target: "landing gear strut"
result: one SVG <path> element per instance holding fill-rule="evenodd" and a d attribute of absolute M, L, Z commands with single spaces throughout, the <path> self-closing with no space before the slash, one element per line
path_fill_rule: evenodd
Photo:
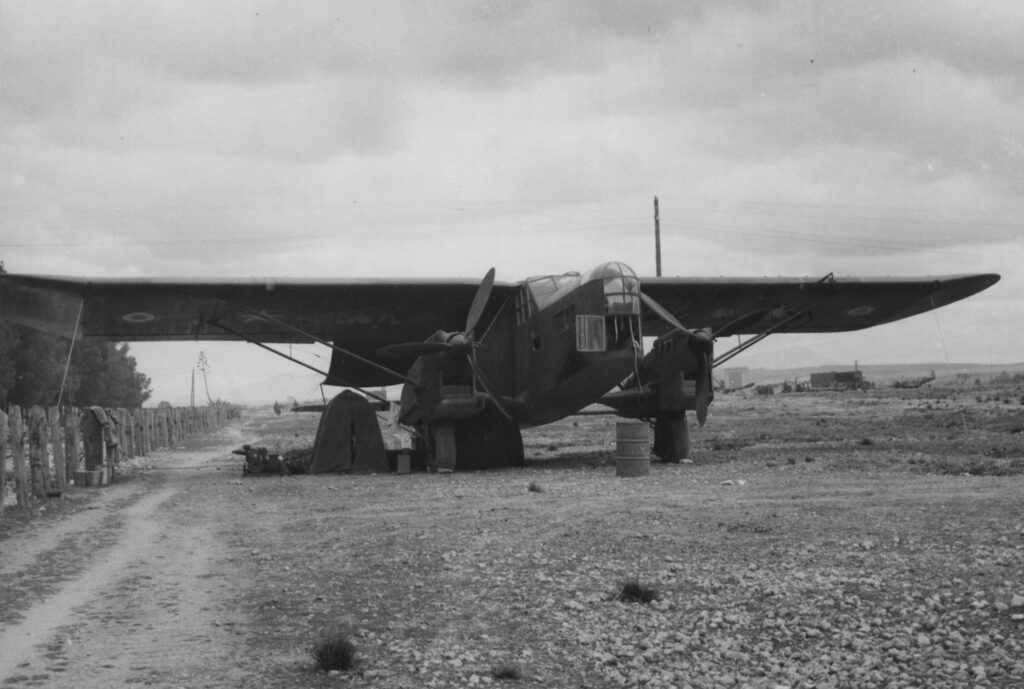
<path fill-rule="evenodd" d="M 690 442 L 688 425 L 685 412 L 666 412 L 659 414 L 656 418 L 654 426 L 654 445 L 653 452 L 660 458 L 663 463 L 677 463 L 684 459 L 689 459 L 690 453 Z"/>

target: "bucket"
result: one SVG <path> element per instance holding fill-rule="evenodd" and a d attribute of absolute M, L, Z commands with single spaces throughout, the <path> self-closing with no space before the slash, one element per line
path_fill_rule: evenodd
<path fill-rule="evenodd" d="M 411 459 L 409 453 L 402 453 L 397 456 L 397 474 L 409 474 L 411 470 Z"/>
<path fill-rule="evenodd" d="M 101 485 L 102 474 L 102 470 L 93 470 L 89 471 L 74 471 L 74 482 L 76 486 L 83 487 L 96 487 Z"/>
<path fill-rule="evenodd" d="M 623 477 L 645 476 L 649 474 L 650 468 L 650 425 L 645 422 L 616 422 L 616 476 Z"/>

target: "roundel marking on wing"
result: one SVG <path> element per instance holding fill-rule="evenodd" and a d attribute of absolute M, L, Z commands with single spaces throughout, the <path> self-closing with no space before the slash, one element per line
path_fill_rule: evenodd
<path fill-rule="evenodd" d="M 121 318 L 124 322 L 135 324 L 141 324 L 153 321 L 155 318 L 154 314 L 143 312 L 132 312 L 123 315 Z"/>
<path fill-rule="evenodd" d="M 871 314 L 875 311 L 875 307 L 871 306 L 859 306 L 861 307 L 856 307 L 847 311 L 846 315 L 853 317 L 863 317 L 867 316 Z"/>

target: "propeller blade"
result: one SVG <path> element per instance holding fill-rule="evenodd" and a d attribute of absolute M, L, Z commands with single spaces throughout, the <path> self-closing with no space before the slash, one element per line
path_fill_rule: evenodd
<path fill-rule="evenodd" d="M 497 396 L 493 394 L 491 390 L 487 384 L 482 372 L 473 357 L 468 355 L 467 360 L 477 380 L 501 414 L 509 421 L 514 421 L 514 419 L 502 405 Z"/>
<path fill-rule="evenodd" d="M 400 343 L 391 345 L 387 345 L 376 350 L 377 355 L 381 357 L 394 359 L 413 358 L 425 355 L 448 351 L 451 347 L 448 342 L 430 341 L 420 342 Z"/>
<path fill-rule="evenodd" d="M 693 336 L 693 332 L 686 328 L 663 306 L 647 294 L 641 292 L 641 299 L 650 309 L 664 321 L 676 329 L 689 335 Z"/>
<path fill-rule="evenodd" d="M 487 273 L 474 295 L 472 303 L 468 313 L 464 332 L 469 333 L 474 330 L 487 305 L 493 285 L 495 277 L 495 268 L 492 267 Z"/>

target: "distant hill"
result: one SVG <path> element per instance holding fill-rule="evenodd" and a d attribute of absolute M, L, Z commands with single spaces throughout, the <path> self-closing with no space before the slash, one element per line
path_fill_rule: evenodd
<path fill-rule="evenodd" d="M 1009 375 L 1024 374 L 1024 362 L 1008 364 L 960 364 L 930 363 L 916 364 L 858 365 L 865 378 L 878 386 L 889 386 L 898 381 L 907 380 L 928 376 L 934 371 L 936 376 L 935 384 L 944 385 L 956 384 L 959 376 L 967 376 L 971 379 L 981 379 L 984 383 L 1004 372 Z M 744 384 L 748 383 L 763 384 L 797 380 L 807 382 L 812 373 L 853 370 L 853 366 L 841 367 L 821 365 L 786 369 L 746 368 L 743 375 Z M 730 367 L 715 370 L 716 378 L 725 378 L 724 374 Z"/>

